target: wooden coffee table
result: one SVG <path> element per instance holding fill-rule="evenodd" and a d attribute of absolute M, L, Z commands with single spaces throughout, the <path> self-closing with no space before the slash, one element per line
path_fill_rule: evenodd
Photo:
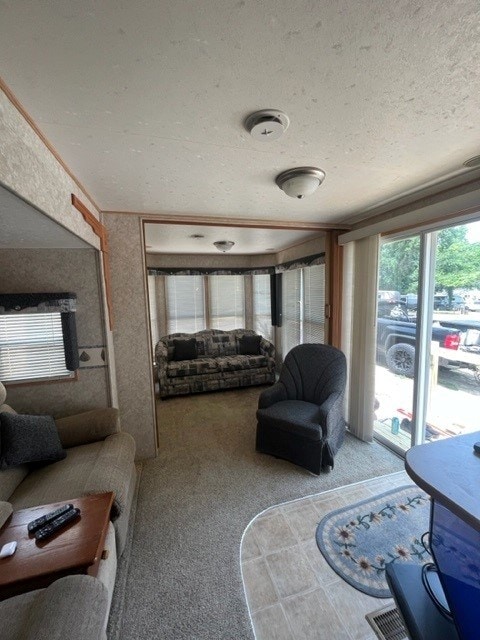
<path fill-rule="evenodd" d="M 0 600 L 28 591 L 45 587 L 60 577 L 73 574 L 87 574 L 95 576 L 104 550 L 105 539 L 109 523 L 114 494 L 108 492 L 17 511 L 13 513 L 0 530 L 0 546 L 13 540 L 17 541 L 17 548 L 14 555 L 0 560 Z M 38 543 L 32 534 L 28 534 L 27 523 L 67 503 L 71 503 L 81 511 L 80 517 L 48 539 Z"/>

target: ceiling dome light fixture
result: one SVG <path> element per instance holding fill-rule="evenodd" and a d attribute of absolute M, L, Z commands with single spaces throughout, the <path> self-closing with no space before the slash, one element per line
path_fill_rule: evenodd
<path fill-rule="evenodd" d="M 316 191 L 325 178 L 325 172 L 319 168 L 311 167 L 300 167 L 288 170 L 281 173 L 276 177 L 275 182 L 288 196 L 300 199 L 312 194 Z"/>
<path fill-rule="evenodd" d="M 222 241 L 217 241 L 213 243 L 214 245 L 219 251 L 224 252 L 230 251 L 232 247 L 236 244 L 232 241 L 224 240 Z"/>
<path fill-rule="evenodd" d="M 478 155 L 466 160 L 463 164 L 464 166 L 468 168 L 475 168 L 480 166 L 480 155 Z"/>

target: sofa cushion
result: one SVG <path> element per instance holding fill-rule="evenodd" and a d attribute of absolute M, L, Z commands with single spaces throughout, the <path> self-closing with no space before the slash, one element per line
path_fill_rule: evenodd
<path fill-rule="evenodd" d="M 236 355 L 232 356 L 228 356 L 216 358 L 220 371 L 224 372 L 254 369 L 268 366 L 267 359 L 264 355 L 258 355 L 254 356 L 250 355 Z"/>
<path fill-rule="evenodd" d="M 197 358 L 197 347 L 196 340 L 194 337 L 190 339 L 173 339 L 174 347 L 173 360 L 176 361 L 192 360 Z"/>
<path fill-rule="evenodd" d="M 68 448 L 66 458 L 54 464 L 32 470 L 16 489 L 9 499 L 15 510 L 43 504 L 67 501 L 87 494 L 113 491 L 115 495 L 113 515 L 118 516 L 126 506 L 125 502 L 131 482 L 131 469 L 135 453 L 135 444 L 131 435 L 123 432 L 109 436 L 104 441 Z"/>
<path fill-rule="evenodd" d="M 22 465 L 20 466 L 0 470 L 0 500 L 9 501 L 10 496 L 14 493 L 15 489 L 17 488 L 27 475 L 29 471 L 28 465 Z"/>
<path fill-rule="evenodd" d="M 61 444 L 53 416 L 36 416 L 7 413 L 0 413 L 0 421 L 1 467 L 6 468 L 13 467 L 28 463 L 51 463 L 66 458 L 66 453 Z"/>
<path fill-rule="evenodd" d="M 239 338 L 238 343 L 238 353 L 242 355 L 256 355 L 260 354 L 260 349 L 261 335 L 244 335 Z"/>
<path fill-rule="evenodd" d="M 205 358 L 198 358 L 194 360 L 172 361 L 167 364 L 167 376 L 172 378 L 183 377 L 208 373 L 214 373 L 220 371 L 219 365 L 216 358 L 209 357 L 211 358 L 203 357 Z"/>
<path fill-rule="evenodd" d="M 281 429 L 312 440 L 320 440 L 322 433 L 320 425 L 321 408 L 317 405 L 312 403 L 299 400 L 285 400 L 276 403 L 266 408 L 257 410 L 257 418 L 262 421 L 262 424 L 275 429 Z"/>

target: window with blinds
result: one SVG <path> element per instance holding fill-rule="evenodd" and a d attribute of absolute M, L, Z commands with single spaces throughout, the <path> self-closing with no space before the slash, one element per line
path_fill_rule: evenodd
<path fill-rule="evenodd" d="M 227 330 L 245 327 L 244 277 L 241 275 L 221 275 L 217 276 L 208 276 L 209 312 L 210 328 L 214 329 Z"/>
<path fill-rule="evenodd" d="M 74 373 L 66 369 L 64 343 L 61 317 L 61 313 L 34 313 L 30 314 L 16 314 L 0 316 L 0 379 L 4 382 L 18 382 L 34 380 L 65 378 L 73 377 Z"/>
<path fill-rule="evenodd" d="M 324 343 L 325 313 L 325 265 L 316 265 L 302 269 L 303 275 L 304 301 L 303 343 Z"/>
<path fill-rule="evenodd" d="M 193 333 L 202 330 L 206 328 L 205 309 L 204 283 L 203 276 L 196 275 L 192 276 L 179 276 L 166 276 L 167 318 L 167 327 L 168 333 L 176 333 L 180 332 L 189 333 Z"/>
<path fill-rule="evenodd" d="M 282 329 L 282 349 L 284 356 L 295 346 L 301 343 L 302 307 L 302 288 L 301 283 L 302 269 L 296 269 L 284 272 L 282 278 L 282 314 L 283 318 Z"/>
<path fill-rule="evenodd" d="M 156 288 L 155 283 L 156 277 L 152 275 L 148 275 L 147 281 L 148 285 L 149 314 L 150 318 L 151 338 L 153 352 L 155 350 L 155 346 L 160 338 L 159 334 L 158 325 L 158 314 L 157 307 L 158 309 L 157 301 Z"/>
<path fill-rule="evenodd" d="M 268 340 L 272 340 L 273 334 L 273 328 L 271 322 L 270 289 L 270 274 L 259 274 L 252 276 L 253 280 L 253 328 L 255 332 L 261 335 Z"/>
<path fill-rule="evenodd" d="M 325 310 L 325 265 L 315 265 L 310 267 L 306 267 L 284 272 L 282 280 L 283 294 L 282 311 L 283 315 L 282 336 L 282 348 L 284 356 L 296 345 L 304 343 L 324 343 Z"/>

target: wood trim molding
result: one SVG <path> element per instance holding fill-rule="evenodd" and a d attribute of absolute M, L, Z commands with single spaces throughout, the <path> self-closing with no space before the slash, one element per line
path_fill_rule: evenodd
<path fill-rule="evenodd" d="M 329 319 L 328 344 L 341 349 L 342 315 L 343 272 L 343 246 L 339 245 L 338 240 L 339 232 L 332 231 L 327 233 L 326 244 L 326 254 L 328 262 L 328 289 L 329 309 Z"/>
<path fill-rule="evenodd" d="M 71 201 L 73 206 L 80 212 L 84 219 L 91 227 L 94 232 L 100 239 L 100 246 L 102 255 L 105 287 L 106 299 L 108 311 L 110 330 L 113 330 L 114 323 L 113 318 L 113 308 L 111 290 L 111 278 L 108 236 L 106 228 L 73 193 L 71 196 Z"/>
<path fill-rule="evenodd" d="M 227 217 L 201 216 L 166 214 L 148 214 L 140 212 L 126 211 L 101 211 L 105 215 L 128 215 L 141 217 L 143 222 L 161 224 L 192 225 L 200 226 L 262 228 L 274 229 L 324 231 L 335 230 L 347 231 L 351 229 L 351 225 L 310 222 L 276 221 L 257 219 L 243 219 Z"/>
<path fill-rule="evenodd" d="M 49 151 L 67 174 L 91 203 L 92 203 L 98 211 L 100 209 L 94 200 L 85 188 L 72 172 L 68 166 L 54 147 L 46 137 L 30 115 L 15 95 L 7 85 L 0 75 L 0 90 L 2 91 L 13 106 L 20 114 Z"/>

